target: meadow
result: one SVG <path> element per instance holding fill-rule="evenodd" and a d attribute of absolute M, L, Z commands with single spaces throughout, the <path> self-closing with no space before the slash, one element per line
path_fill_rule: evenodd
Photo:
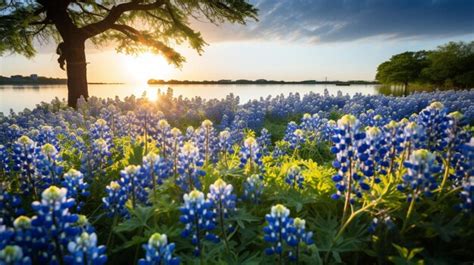
<path fill-rule="evenodd" d="M 242 103 L 232 93 L 224 99 L 211 99 L 175 97 L 171 89 L 153 101 L 142 97 L 81 99 L 76 110 L 57 99 L 32 109 L 0 116 L 0 264 L 298 264 L 471 264 L 474 260 L 474 164 L 474 140 L 472 136 L 474 120 L 474 90 L 415 93 L 405 97 L 377 95 L 310 94 L 269 97 Z"/>

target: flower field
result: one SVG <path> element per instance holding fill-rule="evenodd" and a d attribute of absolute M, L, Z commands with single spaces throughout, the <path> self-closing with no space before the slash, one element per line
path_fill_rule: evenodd
<path fill-rule="evenodd" d="M 105 99 L 91 98 L 78 104 L 77 110 L 66 107 L 64 102 L 58 100 L 21 112 L 0 116 L 0 264 L 316 264 L 471 264 L 474 260 L 474 137 L 474 90 L 418 93 L 405 97 L 317 94 L 270 97 L 241 104 L 238 97 L 231 94 L 224 99 L 205 100 L 176 97 L 170 90 L 159 94 L 156 103 L 145 98 Z"/>

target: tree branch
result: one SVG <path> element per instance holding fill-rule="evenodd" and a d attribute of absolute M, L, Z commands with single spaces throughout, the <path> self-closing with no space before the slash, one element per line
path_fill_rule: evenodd
<path fill-rule="evenodd" d="M 156 2 L 148 4 L 140 4 L 140 1 L 134 1 L 120 4 L 111 8 L 109 14 L 102 20 L 98 22 L 90 24 L 81 28 L 81 29 L 85 35 L 86 39 L 102 33 L 113 26 L 115 22 L 119 19 L 122 14 L 129 11 L 138 11 L 143 10 L 141 11 L 151 10 L 159 8 L 164 4 L 165 0 L 157 0 Z"/>

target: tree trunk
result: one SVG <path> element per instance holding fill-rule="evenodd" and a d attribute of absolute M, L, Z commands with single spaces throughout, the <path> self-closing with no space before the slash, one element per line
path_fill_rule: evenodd
<path fill-rule="evenodd" d="M 86 100 L 88 97 L 87 70 L 85 51 L 85 45 L 84 41 L 74 41 L 72 42 L 65 42 L 64 49 L 65 49 L 64 53 L 66 61 L 67 74 L 68 96 L 68 106 L 75 108 L 77 107 L 77 101 L 82 95 Z"/>
<path fill-rule="evenodd" d="M 405 97 L 408 96 L 408 82 L 405 82 L 404 85 L 404 95 Z"/>

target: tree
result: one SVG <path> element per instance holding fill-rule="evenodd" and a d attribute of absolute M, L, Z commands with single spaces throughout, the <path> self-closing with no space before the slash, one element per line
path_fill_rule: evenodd
<path fill-rule="evenodd" d="M 428 57 L 429 61 L 429 65 L 422 71 L 422 75 L 423 79 L 430 83 L 440 86 L 450 87 L 452 86 L 465 88 L 474 86 L 474 41 L 469 43 L 459 42 L 451 42 L 445 45 L 440 46 L 434 51 L 430 53 Z"/>
<path fill-rule="evenodd" d="M 408 84 L 415 81 L 419 79 L 421 72 L 428 64 L 427 56 L 429 53 L 425 51 L 421 51 L 417 52 L 406 52 L 392 56 L 389 61 L 384 62 L 378 66 L 376 76 L 376 80 L 382 83 L 389 84 L 402 84 L 404 87 L 404 95 L 407 95 Z"/>
<path fill-rule="evenodd" d="M 245 24 L 247 19 L 256 19 L 257 10 L 245 0 L 133 0 L 127 1 L 99 0 L 0 0 L 0 55 L 6 52 L 16 53 L 31 57 L 35 55 L 35 46 L 47 42 L 52 39 L 58 44 L 56 51 L 59 56 L 58 62 L 63 71 L 65 65 L 68 79 L 68 104 L 74 108 L 79 97 L 88 97 L 86 66 L 85 42 L 90 39 L 94 45 L 103 45 L 110 43 L 117 45 L 117 50 L 128 53 L 138 53 L 147 49 L 163 56 L 171 63 L 180 67 L 185 60 L 172 46 L 186 42 L 200 54 L 206 44 L 200 33 L 191 28 L 188 18 L 204 19 L 216 24 L 227 22 Z"/>

